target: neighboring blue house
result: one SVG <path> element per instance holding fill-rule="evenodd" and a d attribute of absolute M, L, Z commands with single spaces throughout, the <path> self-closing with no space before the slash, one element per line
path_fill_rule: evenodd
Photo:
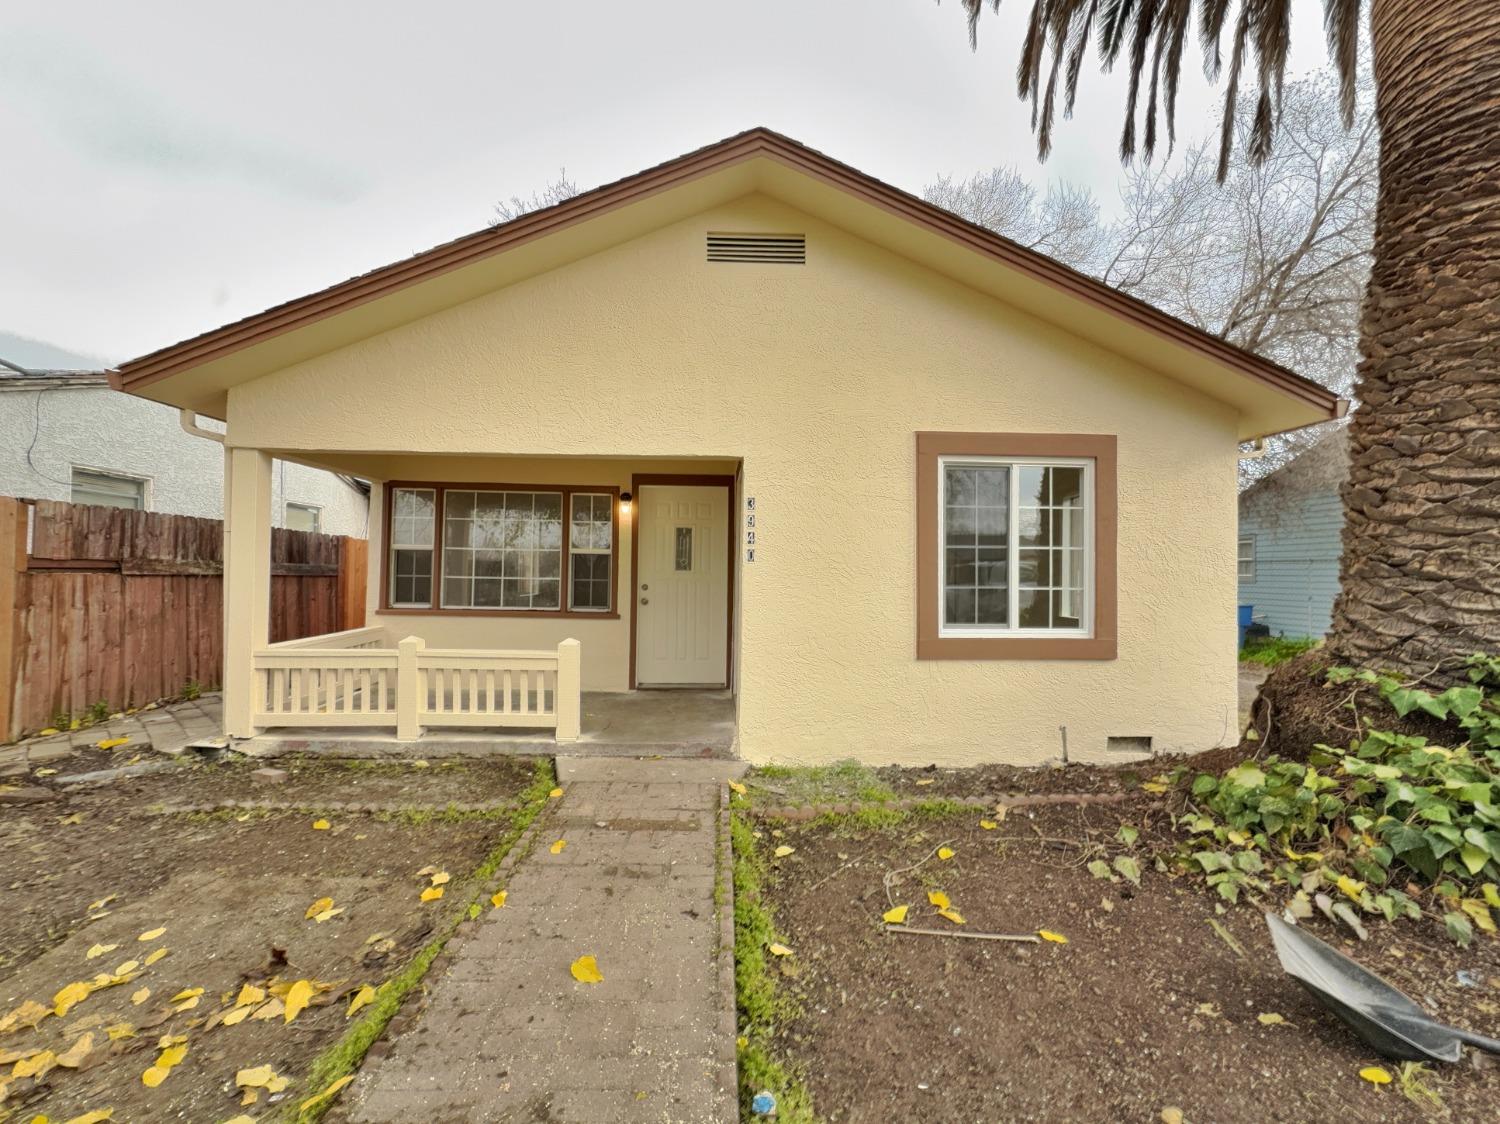
<path fill-rule="evenodd" d="M 1332 605 L 1339 589 L 1339 566 L 1343 512 L 1338 490 L 1348 471 L 1347 429 L 1341 424 L 1293 460 L 1262 479 L 1242 493 L 1239 500 L 1238 579 L 1240 604 L 1253 604 L 1253 622 L 1266 625 L 1274 636 L 1322 638 L 1330 627 Z"/>

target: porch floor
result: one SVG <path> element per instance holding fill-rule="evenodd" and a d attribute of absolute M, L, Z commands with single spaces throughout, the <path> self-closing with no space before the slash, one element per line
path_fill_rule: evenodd
<path fill-rule="evenodd" d="M 647 690 L 628 692 L 583 692 L 580 739 L 572 743 L 557 744 L 549 729 L 429 729 L 416 741 L 399 741 L 392 732 L 318 727 L 275 728 L 236 744 L 235 748 L 250 755 L 271 757 L 291 753 L 320 753 L 336 756 L 478 756 L 491 754 L 552 755 L 561 751 L 571 755 L 632 757 L 644 755 L 725 759 L 734 757 L 736 738 L 735 701 L 728 690 Z"/>

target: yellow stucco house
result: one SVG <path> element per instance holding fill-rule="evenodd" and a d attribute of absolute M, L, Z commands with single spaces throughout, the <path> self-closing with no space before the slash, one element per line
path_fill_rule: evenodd
<path fill-rule="evenodd" d="M 1063 733 L 1073 760 L 1104 760 L 1114 750 L 1201 750 L 1235 737 L 1236 464 L 1240 442 L 1338 417 L 1344 404 L 1321 387 L 776 133 L 761 128 L 122 365 L 116 388 L 227 422 L 225 724 L 235 738 L 294 729 L 406 740 L 503 729 L 589 743 L 592 701 L 680 711 L 683 687 L 721 701 L 737 750 L 752 761 L 1037 762 L 1058 754 Z M 373 481 L 368 628 L 289 644 L 267 643 L 271 458 L 279 456 Z"/>

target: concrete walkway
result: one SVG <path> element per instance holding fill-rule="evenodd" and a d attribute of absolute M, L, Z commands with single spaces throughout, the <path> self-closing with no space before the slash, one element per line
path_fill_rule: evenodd
<path fill-rule="evenodd" d="M 220 737 L 222 729 L 220 694 L 204 693 L 199 698 L 158 705 L 74 731 L 30 738 L 9 746 L 0 746 L 0 776 L 20 775 L 37 766 L 58 767 L 56 763 L 106 740 L 129 738 L 128 742 L 119 748 L 122 752 L 151 750 L 171 756 L 179 755 L 191 744 Z"/>
<path fill-rule="evenodd" d="M 406 1030 L 367 1061 L 341 1106 L 348 1119 L 373 1124 L 509 1121 L 557 1124 L 726 1124 L 737 1119 L 732 972 L 715 908 L 716 844 L 722 781 L 744 768 L 733 761 L 559 759 L 565 794 L 543 823 L 531 853 L 514 870 L 504 908 L 489 911 L 454 953 L 445 970 L 428 977 L 426 1005 Z M 586 985 L 571 978 L 570 965 L 584 954 L 596 957 L 604 982 Z M 560 838 L 567 844 L 557 855 L 550 848 Z"/>

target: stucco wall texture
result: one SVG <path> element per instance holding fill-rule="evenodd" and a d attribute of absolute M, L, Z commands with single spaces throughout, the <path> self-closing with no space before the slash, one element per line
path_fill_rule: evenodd
<path fill-rule="evenodd" d="M 1072 760 L 1105 760 L 1108 736 L 1150 736 L 1157 751 L 1209 749 L 1235 737 L 1235 416 L 1230 407 L 767 197 L 756 194 L 455 307 L 235 387 L 228 401 L 232 444 L 336 453 L 399 450 L 439 456 L 591 457 L 639 464 L 654 458 L 740 461 L 743 495 L 757 497 L 757 561 L 738 565 L 736 636 L 741 753 L 753 761 L 825 762 L 853 756 L 872 763 L 1035 763 L 1058 755 L 1063 725 Z M 920 430 L 1105 433 L 1119 436 L 1119 656 L 1109 661 L 920 662 L 916 659 L 915 433 Z M 617 684 L 628 655 L 627 622 L 475 622 L 470 618 L 403 618 L 415 631 L 453 643 L 472 632 L 525 646 L 578 635 L 590 682 Z M 806 233 L 807 265 L 707 264 L 706 231 Z"/>
<path fill-rule="evenodd" d="M 146 478 L 148 510 L 210 518 L 223 518 L 223 452 L 215 442 L 187 434 L 180 426 L 177 410 L 102 386 L 38 389 L 8 383 L 0 388 L 0 494 L 38 499 L 70 500 L 73 466 Z M 322 532 L 333 535 L 366 536 L 366 500 L 332 473 L 280 460 L 273 467 L 274 523 L 281 527 L 287 501 L 320 507 Z"/>

